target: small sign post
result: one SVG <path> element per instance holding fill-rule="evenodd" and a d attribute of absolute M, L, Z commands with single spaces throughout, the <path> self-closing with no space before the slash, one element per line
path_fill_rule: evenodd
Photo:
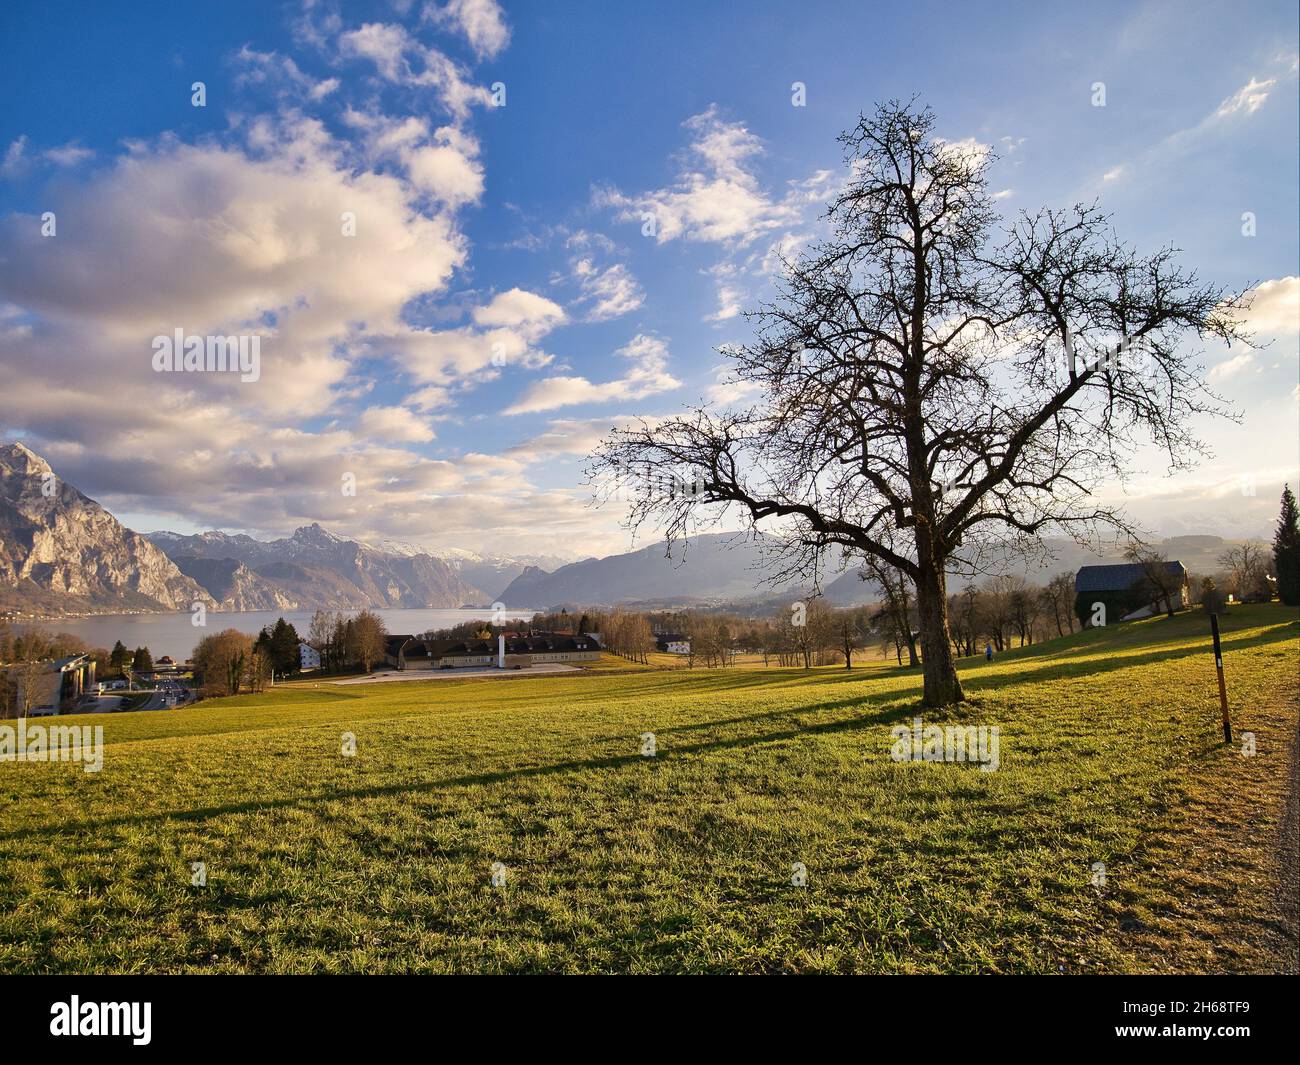
<path fill-rule="evenodd" d="M 1225 743 L 1230 745 L 1232 741 L 1232 733 L 1223 667 L 1219 628 L 1216 613 L 1211 612 L 1210 617 L 1219 693 L 1222 715 L 1222 723 Z"/>

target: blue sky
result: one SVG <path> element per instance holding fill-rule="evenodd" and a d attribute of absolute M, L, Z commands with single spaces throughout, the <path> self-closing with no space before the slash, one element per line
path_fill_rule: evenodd
<path fill-rule="evenodd" d="M 1263 533 L 1283 479 L 1297 480 L 1297 248 L 1297 14 L 1294 4 L 666 4 L 437 2 L 412 3 L 7 4 L 0 17 L 6 60 L 0 72 L 0 356 L 7 370 L 0 428 L 43 452 L 64 475 L 137 528 L 226 528 L 276 535 L 315 519 L 344 534 L 513 553 L 603 554 L 629 545 L 615 510 L 591 511 L 580 475 L 585 449 L 622 417 L 671 413 L 688 401 L 732 402 L 716 347 L 749 337 L 740 313 L 768 293 L 775 254 L 817 237 L 821 207 L 844 173 L 835 136 L 878 100 L 917 95 L 937 111 L 940 135 L 993 151 L 992 185 L 1005 212 L 1100 199 L 1123 238 L 1146 250 L 1174 242 L 1209 281 L 1259 288 L 1252 325 L 1271 345 L 1253 354 L 1206 351 L 1212 383 L 1244 412 L 1241 423 L 1205 426 L 1216 459 L 1174 481 L 1151 455 L 1127 489 L 1134 513 L 1160 532 Z M 269 324 L 261 380 L 252 384 L 154 374 L 149 339 L 162 331 L 232 332 Z M 39 235 L 43 211 L 55 211 L 57 235 Z M 206 85 L 206 107 L 191 106 L 194 81 Z M 341 212 L 355 215 L 356 236 L 341 235 Z M 806 86 L 806 106 L 792 106 L 793 83 Z M 1255 236 L 1242 236 L 1243 212 L 1255 215 Z"/>

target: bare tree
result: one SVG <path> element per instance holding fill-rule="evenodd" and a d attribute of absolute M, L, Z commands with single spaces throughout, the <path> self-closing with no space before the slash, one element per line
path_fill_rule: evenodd
<path fill-rule="evenodd" d="M 839 649 L 843 655 L 846 669 L 852 670 L 852 657 L 855 651 L 860 647 L 862 636 L 862 615 L 858 610 L 846 609 L 837 612 L 835 616 L 835 627 L 839 641 Z"/>
<path fill-rule="evenodd" d="M 904 571 L 916 588 L 924 671 L 924 703 L 934 706 L 963 699 L 948 632 L 946 572 L 979 566 L 992 547 L 1033 547 L 1047 531 L 1063 531 L 1084 540 L 1102 523 L 1127 528 L 1122 513 L 1094 503 L 1092 489 L 1123 476 L 1129 455 L 1147 437 L 1163 448 L 1172 467 L 1186 466 L 1204 450 L 1187 427 L 1201 413 L 1226 413 L 1222 401 L 1204 389 L 1199 364 L 1180 342 L 1187 335 L 1242 339 L 1234 315 L 1243 300 L 1178 269 L 1171 248 L 1143 258 L 1119 242 L 1095 205 L 1023 214 L 997 240 L 995 203 L 986 184 L 987 155 L 936 136 L 933 112 L 894 102 L 880 107 L 843 136 L 849 180 L 828 210 L 833 236 L 789 264 L 777 299 L 754 313 L 756 339 L 725 351 L 740 382 L 757 388 L 760 400 L 748 410 L 696 408 L 675 417 L 616 430 L 597 452 L 590 472 L 601 484 L 644 465 L 692 491 L 641 491 L 630 501 L 629 521 L 659 526 L 673 546 L 697 526 L 736 510 L 753 525 L 775 522 L 782 544 L 781 572 L 818 573 L 831 545 Z"/>
<path fill-rule="evenodd" d="M 1018 637 L 1020 646 L 1033 643 L 1034 628 L 1040 616 L 1041 601 L 1038 594 L 1023 577 L 1013 575 L 1008 595 L 1008 601 L 1011 623 Z"/>
<path fill-rule="evenodd" d="M 1073 605 L 1075 597 L 1074 576 L 1068 572 L 1061 572 L 1052 577 L 1041 593 L 1042 603 L 1046 611 L 1052 618 L 1059 636 L 1064 636 L 1072 632 L 1075 620 Z"/>
<path fill-rule="evenodd" d="M 1128 545 L 1124 554 L 1126 560 L 1141 567 L 1140 590 L 1151 599 L 1152 609 L 1163 608 L 1169 618 L 1175 617 L 1175 599 L 1181 603 L 1177 579 L 1168 571 L 1169 561 L 1164 553 L 1153 547 L 1135 540 Z"/>
<path fill-rule="evenodd" d="M 1262 542 L 1248 540 L 1227 549 L 1219 556 L 1218 561 L 1227 571 L 1230 577 L 1230 588 L 1241 601 L 1248 602 L 1254 600 L 1268 601 L 1271 597 L 1271 590 L 1268 579 L 1268 571 L 1272 556 L 1267 546 Z"/>
<path fill-rule="evenodd" d="M 903 571 L 887 564 L 879 559 L 869 556 L 864 559 L 860 577 L 880 590 L 883 606 L 889 623 L 902 646 L 907 648 L 910 667 L 918 667 L 915 632 L 913 625 L 911 597 L 908 577 Z"/>
<path fill-rule="evenodd" d="M 231 628 L 203 638 L 195 648 L 192 654 L 196 678 L 204 693 L 210 696 L 224 696 L 237 695 L 247 678 L 253 657 L 254 644 L 251 636 Z"/>
<path fill-rule="evenodd" d="M 385 650 L 387 635 L 386 627 L 381 617 L 371 611 L 363 610 L 353 618 L 355 647 L 357 659 L 362 665 L 363 671 L 369 673 L 376 662 L 382 659 Z"/>

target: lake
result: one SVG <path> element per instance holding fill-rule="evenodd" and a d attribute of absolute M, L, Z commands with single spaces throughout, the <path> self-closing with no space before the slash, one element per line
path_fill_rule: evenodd
<path fill-rule="evenodd" d="M 19 631 L 35 627 L 75 635 L 92 647 L 111 648 L 118 639 L 128 648 L 147 647 L 155 659 L 167 654 L 179 662 L 189 658 L 198 642 L 205 636 L 231 628 L 254 635 L 281 617 L 292 624 L 302 637 L 306 638 L 314 611 L 208 612 L 206 627 L 193 626 L 191 613 L 105 615 L 14 624 Z M 447 628 L 466 621 L 491 619 L 491 609 L 378 609 L 373 611 L 382 618 L 389 632 L 419 634 L 429 630 Z M 507 620 L 529 620 L 536 611 L 508 608 L 503 614 Z"/>

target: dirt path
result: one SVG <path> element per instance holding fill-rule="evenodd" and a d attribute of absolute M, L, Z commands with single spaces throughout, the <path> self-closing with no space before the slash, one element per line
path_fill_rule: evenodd
<path fill-rule="evenodd" d="M 1284 948 L 1279 957 L 1279 971 L 1291 974 L 1300 973 L 1300 720 L 1298 720 L 1290 751 L 1289 780 L 1288 796 L 1279 831 L 1277 854 L 1278 870 L 1278 902 L 1279 916 L 1290 945 L 1289 957 Z"/>
<path fill-rule="evenodd" d="M 1111 929 L 1100 949 L 1103 970 L 1148 973 L 1201 973 L 1293 974 L 1300 970 L 1300 840 L 1300 720 L 1300 686 L 1292 683 L 1268 704 L 1255 706 L 1236 724 L 1234 746 L 1220 748 L 1189 777 L 1167 820 L 1133 856 L 1134 865 L 1124 872 L 1144 882 L 1144 890 L 1129 892 L 1121 886 L 1105 901 Z M 1258 754 L 1242 756 L 1243 733 L 1254 733 Z"/>

